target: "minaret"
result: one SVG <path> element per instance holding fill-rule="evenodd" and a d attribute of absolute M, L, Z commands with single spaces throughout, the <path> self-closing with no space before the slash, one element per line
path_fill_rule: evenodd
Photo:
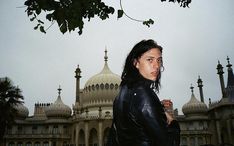
<path fill-rule="evenodd" d="M 222 96 L 222 98 L 226 98 L 225 88 L 224 83 L 223 72 L 224 74 L 223 69 L 223 68 L 219 61 L 218 60 L 218 64 L 216 70 L 217 68 L 217 74 L 219 74 L 221 88 Z"/>
<path fill-rule="evenodd" d="M 228 77 L 227 81 L 226 92 L 228 98 L 232 101 L 234 101 L 234 77 L 232 68 L 232 64 L 230 64 L 229 57 L 227 57 L 228 66 L 227 64 L 227 66 L 228 70 L 227 68 L 228 73 Z"/>
<path fill-rule="evenodd" d="M 81 71 L 79 67 L 79 65 L 78 65 L 75 72 L 76 84 L 76 102 L 80 102 L 80 85 Z"/>
<path fill-rule="evenodd" d="M 199 75 L 198 77 L 198 81 L 197 81 L 200 93 L 200 98 L 201 102 L 205 103 L 204 102 L 203 90 L 202 86 L 203 87 L 202 80 Z"/>

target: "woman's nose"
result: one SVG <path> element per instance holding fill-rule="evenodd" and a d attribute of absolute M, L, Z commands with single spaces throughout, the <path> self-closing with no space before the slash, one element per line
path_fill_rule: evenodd
<path fill-rule="evenodd" d="M 160 67 L 160 64 L 156 59 L 153 64 L 153 67 L 157 69 Z"/>

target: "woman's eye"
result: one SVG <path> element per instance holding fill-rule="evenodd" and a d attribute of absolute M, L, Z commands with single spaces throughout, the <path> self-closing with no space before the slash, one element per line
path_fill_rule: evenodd
<path fill-rule="evenodd" d="M 149 59 L 151 58 L 147 59 L 147 61 L 152 62 L 153 60 L 154 59 Z"/>

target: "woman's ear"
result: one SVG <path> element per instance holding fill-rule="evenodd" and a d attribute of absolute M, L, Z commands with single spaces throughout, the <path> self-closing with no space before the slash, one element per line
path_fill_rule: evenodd
<path fill-rule="evenodd" d="M 139 67 L 139 62 L 135 59 L 134 58 L 133 64 L 138 70 Z"/>

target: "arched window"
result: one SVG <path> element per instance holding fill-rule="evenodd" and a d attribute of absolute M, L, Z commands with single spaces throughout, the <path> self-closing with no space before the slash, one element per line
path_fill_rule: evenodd
<path fill-rule="evenodd" d="M 23 143 L 22 142 L 18 142 L 17 146 L 23 146 Z"/>
<path fill-rule="evenodd" d="M 96 128 L 95 130 L 94 128 L 90 130 L 89 139 L 89 145 L 92 146 L 98 146 L 98 138 Z"/>
<path fill-rule="evenodd" d="M 198 137 L 198 144 L 199 146 L 205 144 L 203 142 L 203 138 L 202 137 Z"/>
<path fill-rule="evenodd" d="M 32 143 L 31 142 L 27 142 L 26 145 L 27 146 L 32 146 Z"/>
<path fill-rule="evenodd" d="M 103 142 L 104 146 L 107 146 L 107 141 L 110 129 L 108 126 L 104 131 Z"/>
<path fill-rule="evenodd" d="M 83 130 L 81 129 L 79 132 L 78 145 L 79 146 L 85 146 L 85 134 Z"/>
<path fill-rule="evenodd" d="M 35 142 L 35 145 L 33 146 L 41 146 L 40 143 L 41 142 Z"/>
<path fill-rule="evenodd" d="M 47 142 L 43 142 L 43 146 L 49 146 L 49 142 L 45 141 Z"/>
<path fill-rule="evenodd" d="M 195 139 L 196 138 L 192 137 L 190 139 L 190 146 L 195 146 Z"/>
<path fill-rule="evenodd" d="M 187 146 L 188 145 L 187 142 L 187 138 L 186 137 L 182 137 L 181 140 L 181 145 L 183 146 Z"/>

